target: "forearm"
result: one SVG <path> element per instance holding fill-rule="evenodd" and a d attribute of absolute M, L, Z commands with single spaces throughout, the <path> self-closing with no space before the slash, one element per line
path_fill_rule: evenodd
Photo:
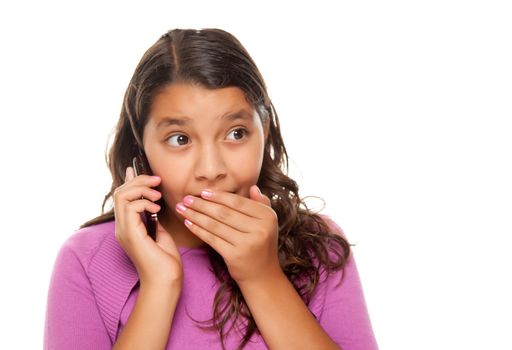
<path fill-rule="evenodd" d="M 167 342 L 174 314 L 180 293 L 180 288 L 166 288 L 151 286 L 145 286 L 141 285 L 137 299 L 133 310 L 126 324 L 112 350 L 147 349 L 164 349 Z"/>
<path fill-rule="evenodd" d="M 283 272 L 268 278 L 263 282 L 244 285 L 240 285 L 241 290 L 255 320 L 258 328 L 270 349 L 274 350 L 285 349 L 340 349 L 325 332 L 311 313 Z"/>

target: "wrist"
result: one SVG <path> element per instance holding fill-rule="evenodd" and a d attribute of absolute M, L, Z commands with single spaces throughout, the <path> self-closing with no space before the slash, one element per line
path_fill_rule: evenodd
<path fill-rule="evenodd" d="M 183 282 L 183 275 L 182 271 L 177 271 L 171 272 L 165 271 L 161 272 L 157 271 L 148 271 L 148 269 L 140 269 L 136 267 L 140 282 L 140 284 L 152 289 L 161 289 L 159 288 L 168 289 L 181 289 Z"/>
<path fill-rule="evenodd" d="M 147 281 L 141 279 L 139 286 L 139 295 L 142 294 L 149 295 L 153 297 L 157 297 L 168 298 L 175 295 L 178 296 L 180 295 L 183 283 L 181 279 L 177 280 L 169 281 Z"/>
<path fill-rule="evenodd" d="M 243 279 L 236 281 L 238 285 L 242 292 L 245 290 L 249 291 L 254 290 L 271 288 L 274 286 L 281 285 L 284 283 L 290 283 L 286 275 L 283 270 L 279 267 L 273 271 L 264 273 L 254 278 L 248 279 Z"/>

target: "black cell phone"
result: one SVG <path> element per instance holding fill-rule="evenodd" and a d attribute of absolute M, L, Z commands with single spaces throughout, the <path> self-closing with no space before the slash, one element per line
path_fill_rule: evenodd
<path fill-rule="evenodd" d="M 132 160 L 135 176 L 144 175 L 152 175 L 152 172 L 149 166 L 149 164 L 145 155 L 140 149 L 139 152 Z M 151 213 L 146 211 L 142 214 L 142 219 L 146 227 L 149 236 L 154 240 L 156 240 L 156 234 L 157 224 L 158 218 L 156 213 Z"/>

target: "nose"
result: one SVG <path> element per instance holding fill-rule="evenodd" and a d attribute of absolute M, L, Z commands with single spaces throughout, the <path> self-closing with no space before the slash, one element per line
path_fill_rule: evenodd
<path fill-rule="evenodd" d="M 209 145 L 202 148 L 201 151 L 197 155 L 195 167 L 195 175 L 196 179 L 207 182 L 212 183 L 226 177 L 226 168 L 224 158 L 223 156 L 216 147 L 212 145 Z"/>

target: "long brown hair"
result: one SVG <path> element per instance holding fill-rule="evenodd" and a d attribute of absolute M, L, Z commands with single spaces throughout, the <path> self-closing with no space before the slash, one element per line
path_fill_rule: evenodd
<path fill-rule="evenodd" d="M 271 198 L 272 206 L 278 217 L 279 227 L 278 251 L 281 267 L 307 305 L 319 281 L 322 268 L 329 273 L 343 269 L 350 253 L 350 247 L 347 241 L 339 234 L 319 215 L 310 211 L 299 195 L 298 184 L 286 175 L 288 168 L 288 156 L 281 134 L 277 113 L 268 95 L 263 78 L 251 57 L 238 40 L 230 34 L 219 29 L 187 30 L 176 29 L 168 32 L 146 51 L 136 69 L 126 91 L 114 139 L 109 151 L 107 160 L 113 179 L 110 191 L 105 197 L 102 208 L 103 214 L 85 223 L 82 228 L 115 219 L 113 208 L 105 212 L 105 206 L 116 188 L 123 184 L 125 171 L 137 151 L 135 144 L 143 149 L 142 138 L 152 100 L 160 90 L 171 84 L 179 82 L 196 84 L 211 89 L 227 87 L 238 87 L 243 90 L 247 99 L 258 112 L 262 121 L 269 119 L 269 132 L 264 151 L 263 163 L 257 185 L 265 195 Z M 222 257 L 210 247 L 210 260 L 219 285 L 213 305 L 213 315 L 208 328 L 218 331 L 223 345 L 226 334 L 236 325 L 243 325 L 244 331 L 239 347 L 243 347 L 257 330 L 257 326 L 239 288 L 228 272 Z"/>

